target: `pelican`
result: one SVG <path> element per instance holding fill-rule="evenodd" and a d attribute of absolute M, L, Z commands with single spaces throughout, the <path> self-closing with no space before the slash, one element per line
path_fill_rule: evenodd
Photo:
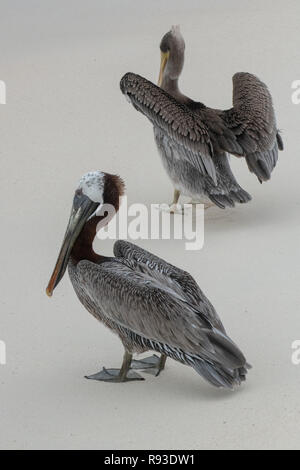
<path fill-rule="evenodd" d="M 107 220 L 98 212 L 109 204 L 117 212 L 119 208 L 119 200 L 124 191 L 123 181 L 116 175 L 96 171 L 88 173 L 81 178 L 75 193 L 70 217 L 60 252 L 46 291 L 50 297 L 67 269 L 74 289 L 80 301 L 91 314 L 118 335 L 125 348 L 123 362 L 120 369 L 104 369 L 86 378 L 110 382 L 124 382 L 144 379 L 134 369 L 151 369 L 157 376 L 163 368 L 167 357 L 188 365 L 214 386 L 232 389 L 245 380 L 248 367 L 244 356 L 228 336 L 213 306 L 205 296 L 191 275 L 128 241 L 117 241 L 114 245 L 114 257 L 106 257 L 95 253 L 92 246 L 98 224 L 105 227 Z M 150 350 L 162 355 L 139 360 L 132 360 L 133 353 L 140 353 Z"/>
<path fill-rule="evenodd" d="M 236 73 L 233 77 L 233 107 L 224 111 L 210 108 L 185 96 L 179 89 L 178 80 L 182 71 L 184 62 L 185 43 L 178 25 L 163 36 L 160 44 L 161 62 L 158 87 L 146 79 L 133 73 L 127 73 L 120 81 L 121 90 L 136 109 L 145 115 L 153 123 L 155 141 L 165 169 L 171 180 L 175 189 L 171 210 L 176 209 L 180 194 L 188 196 L 195 200 L 206 202 L 207 206 L 216 205 L 221 208 L 234 207 L 236 203 L 247 203 L 252 197 L 237 183 L 229 165 L 228 154 L 240 157 L 245 157 L 249 170 L 255 174 L 260 182 L 269 180 L 278 158 L 278 149 L 283 150 L 283 143 L 277 127 L 271 96 L 266 85 L 255 76 L 249 73 Z"/>

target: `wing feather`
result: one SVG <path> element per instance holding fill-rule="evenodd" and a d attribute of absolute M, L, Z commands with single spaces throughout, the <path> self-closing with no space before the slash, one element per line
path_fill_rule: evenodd
<path fill-rule="evenodd" d="M 220 364 L 232 368 L 237 368 L 245 366 L 245 359 L 242 353 L 224 332 L 213 327 L 200 312 L 195 312 L 194 308 L 169 287 L 163 285 L 154 278 L 137 271 L 120 260 L 115 259 L 98 265 L 85 260 L 78 263 L 76 271 L 82 288 L 93 304 L 101 308 L 101 313 L 114 323 L 151 342 L 163 344 L 170 348 L 186 355 Z"/>
<path fill-rule="evenodd" d="M 81 280 L 81 284 L 92 301 L 97 305 L 101 305 L 102 312 L 107 318 L 123 327 L 149 340 L 167 344 L 172 347 L 191 353 L 198 353 L 201 348 L 210 350 L 209 341 L 203 329 L 209 328 L 209 323 L 196 314 L 178 295 L 172 295 L 169 288 L 163 289 L 156 280 L 136 271 L 119 261 L 105 263 L 98 265 L 82 260 L 78 265 L 77 270 Z"/>
<path fill-rule="evenodd" d="M 136 245 L 124 240 L 118 240 L 114 245 L 114 256 L 135 262 L 135 269 L 148 274 L 159 280 L 163 283 L 169 285 L 189 303 L 194 307 L 196 312 L 200 309 L 202 314 L 208 319 L 210 323 L 220 330 L 225 331 L 221 321 L 218 316 L 216 311 L 211 303 L 202 291 L 192 276 L 187 272 L 167 262 L 161 258 Z"/>
<path fill-rule="evenodd" d="M 217 182 L 214 164 L 212 159 L 213 149 L 208 130 L 199 115 L 190 111 L 187 106 L 178 102 L 171 96 L 163 90 L 141 76 L 131 73 L 127 73 L 121 80 L 120 84 L 121 90 L 130 100 L 136 109 L 143 113 L 153 124 L 162 130 L 178 145 L 188 151 L 183 153 L 186 159 L 202 173 L 209 175 L 215 183 Z"/>
<path fill-rule="evenodd" d="M 223 120 L 236 136 L 237 141 L 242 148 L 250 171 L 255 173 L 258 178 L 261 182 L 270 179 L 271 174 L 277 163 L 278 159 L 278 150 L 283 150 L 283 144 L 276 125 L 276 119 L 271 95 L 266 85 L 255 76 L 249 73 L 238 73 L 233 76 L 233 108 L 221 113 Z M 229 151 L 234 154 L 233 146 Z"/>

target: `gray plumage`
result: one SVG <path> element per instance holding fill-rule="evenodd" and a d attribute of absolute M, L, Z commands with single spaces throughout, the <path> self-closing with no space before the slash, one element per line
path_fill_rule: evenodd
<path fill-rule="evenodd" d="M 126 241 L 117 241 L 114 246 L 115 258 L 107 258 L 98 263 L 85 260 L 77 262 L 69 261 L 69 275 L 78 298 L 91 314 L 119 335 L 127 351 L 140 353 L 149 350 L 154 350 L 193 368 L 210 383 L 218 387 L 232 388 L 245 380 L 248 366 L 242 353 L 226 334 L 225 330 L 213 306 L 205 296 L 191 275 L 144 250 Z"/>
<path fill-rule="evenodd" d="M 236 73 L 233 78 L 233 108 L 224 111 L 213 109 L 192 100 L 181 93 L 178 87 L 178 78 L 183 67 L 184 53 L 184 41 L 178 29 L 174 28 L 165 35 L 161 43 L 161 53 L 167 55 L 167 64 L 162 75 L 161 88 L 139 75 L 128 73 L 123 77 L 120 84 L 122 92 L 126 95 L 137 110 L 141 112 L 150 120 L 154 127 L 155 140 L 165 168 L 176 189 L 193 198 L 207 197 L 220 207 L 234 206 L 235 202 L 244 203 L 251 200 L 251 196 L 239 186 L 230 168 L 227 154 L 232 154 L 238 157 L 245 157 L 250 171 L 256 174 L 260 182 L 268 180 L 278 160 L 278 149 L 283 150 L 283 143 L 278 131 L 271 96 L 266 85 L 255 76 L 248 73 Z"/>

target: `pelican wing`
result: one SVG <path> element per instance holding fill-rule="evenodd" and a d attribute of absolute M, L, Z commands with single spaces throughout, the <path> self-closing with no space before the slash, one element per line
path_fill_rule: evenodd
<path fill-rule="evenodd" d="M 167 284 L 163 284 L 155 278 L 134 268 L 132 261 L 128 264 L 122 260 L 115 259 L 98 265 L 85 260 L 78 263 L 77 272 L 81 285 L 89 299 L 90 303 L 101 309 L 101 313 L 120 330 L 124 330 L 151 344 L 161 345 L 162 349 L 171 352 L 173 356 L 184 357 L 196 357 L 224 365 L 232 369 L 243 367 L 246 363 L 243 355 L 231 340 L 221 331 L 213 327 L 202 313 L 199 306 L 197 310 Z"/>
<path fill-rule="evenodd" d="M 138 246 L 129 242 L 123 240 L 119 240 L 114 245 L 114 253 L 116 257 L 134 262 L 134 269 L 150 276 L 163 284 L 168 286 L 189 303 L 195 307 L 195 314 L 200 310 L 202 315 L 212 324 L 221 330 L 225 331 L 223 326 L 213 306 L 204 294 L 192 276 L 188 272 L 178 268 L 157 256 Z"/>
<path fill-rule="evenodd" d="M 120 84 L 121 90 L 130 100 L 136 109 L 143 113 L 154 125 L 159 127 L 175 144 L 184 150 L 181 155 L 198 170 L 201 174 L 210 176 L 215 183 L 217 183 L 215 167 L 212 159 L 213 153 L 213 149 L 208 130 L 205 124 L 197 114 L 192 112 L 185 105 L 178 102 L 171 96 L 163 90 L 141 76 L 131 73 L 127 73 L 121 80 Z"/>
<path fill-rule="evenodd" d="M 248 73 L 238 73 L 233 76 L 233 107 L 229 110 L 222 112 L 221 116 L 228 128 L 232 130 L 236 137 L 236 140 L 243 150 L 250 171 L 255 173 L 258 178 L 261 182 L 269 179 L 278 159 L 278 149 L 283 151 L 283 143 L 276 126 L 276 121 L 275 114 L 270 93 L 266 85 L 255 76 Z M 230 141 L 228 141 L 226 150 L 234 154 L 234 148 L 230 146 Z"/>

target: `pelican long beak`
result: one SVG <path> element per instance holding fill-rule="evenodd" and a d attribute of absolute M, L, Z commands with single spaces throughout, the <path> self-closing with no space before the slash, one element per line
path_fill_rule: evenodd
<path fill-rule="evenodd" d="M 73 246 L 88 219 L 96 210 L 99 204 L 92 201 L 86 196 L 82 194 L 75 195 L 72 209 L 66 231 L 58 257 L 56 264 L 46 290 L 47 295 L 51 297 L 54 290 L 62 278 L 66 270 Z"/>
<path fill-rule="evenodd" d="M 169 58 L 170 52 L 168 51 L 166 52 L 161 52 L 161 58 L 160 71 L 159 75 L 158 86 L 161 87 L 163 79 L 163 75 L 167 62 Z"/>

